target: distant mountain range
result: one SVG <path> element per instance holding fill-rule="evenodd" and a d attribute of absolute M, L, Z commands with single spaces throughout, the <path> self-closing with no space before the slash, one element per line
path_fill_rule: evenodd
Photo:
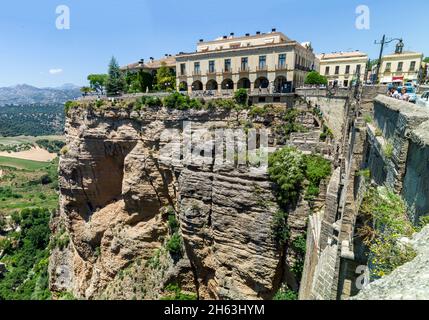
<path fill-rule="evenodd" d="M 71 84 L 67 84 L 54 88 L 39 88 L 29 85 L 23 84 L 10 87 L 4 87 L 0 88 L 0 106 L 9 105 L 21 105 L 44 104 L 61 104 L 67 101 L 72 100 L 81 96 L 80 87 Z"/>

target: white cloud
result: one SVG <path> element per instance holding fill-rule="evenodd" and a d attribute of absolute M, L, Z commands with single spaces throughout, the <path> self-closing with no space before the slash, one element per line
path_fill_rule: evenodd
<path fill-rule="evenodd" d="M 59 74 L 63 72 L 63 69 L 50 69 L 49 72 L 51 75 L 55 75 Z"/>

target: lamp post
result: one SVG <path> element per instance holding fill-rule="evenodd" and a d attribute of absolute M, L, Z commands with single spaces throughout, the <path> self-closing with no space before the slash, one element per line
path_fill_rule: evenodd
<path fill-rule="evenodd" d="M 385 45 L 392 42 L 393 41 L 398 41 L 398 44 L 397 42 L 395 53 L 399 54 L 402 53 L 404 46 L 403 39 L 401 38 L 396 38 L 386 41 L 386 37 L 384 34 L 381 42 L 379 42 L 375 41 L 375 44 L 380 44 L 381 46 L 379 58 L 377 65 L 377 67 L 375 79 L 375 83 L 377 83 L 379 79 L 379 75 L 382 59 L 383 52 L 384 48 Z"/>

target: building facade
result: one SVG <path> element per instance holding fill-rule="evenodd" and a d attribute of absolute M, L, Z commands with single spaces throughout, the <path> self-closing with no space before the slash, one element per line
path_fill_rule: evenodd
<path fill-rule="evenodd" d="M 419 74 L 423 59 L 423 54 L 416 52 L 411 52 L 400 52 L 383 56 L 382 58 L 379 77 L 380 83 L 385 84 L 395 82 L 411 82 L 416 83 L 419 78 Z"/>
<path fill-rule="evenodd" d="M 360 81 L 364 82 L 366 75 L 366 68 L 368 61 L 368 55 L 359 51 L 355 51 L 353 52 L 342 52 L 326 54 L 321 54 L 317 56 L 318 62 L 319 73 L 327 77 L 329 86 L 336 85 L 340 87 L 349 87 L 359 73 Z"/>
<path fill-rule="evenodd" d="M 180 91 L 199 92 L 229 93 L 240 88 L 248 89 L 252 92 L 275 93 L 285 93 L 292 92 L 295 88 L 303 85 L 306 74 L 314 68 L 315 62 L 315 56 L 309 43 L 301 44 L 288 38 L 283 34 L 273 29 L 271 33 L 265 34 L 258 33 L 252 36 L 248 34 L 243 37 L 236 37 L 232 34 L 215 40 L 206 42 L 202 40 L 198 43 L 196 53 L 182 53 L 176 56 L 176 64 L 177 86 Z"/>

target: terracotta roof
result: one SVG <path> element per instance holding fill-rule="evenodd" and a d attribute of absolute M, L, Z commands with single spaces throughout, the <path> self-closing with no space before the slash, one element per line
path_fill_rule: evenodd
<path fill-rule="evenodd" d="M 170 56 L 164 58 L 147 62 L 145 61 L 143 68 L 144 69 L 158 69 L 161 67 L 162 63 L 165 63 L 167 67 L 175 67 L 176 65 L 176 57 L 174 56 Z M 137 62 L 121 67 L 122 70 L 133 69 L 138 69 L 140 68 L 140 64 L 141 63 Z"/>
<path fill-rule="evenodd" d="M 321 54 L 317 55 L 317 58 L 320 60 L 334 59 L 343 58 L 348 58 L 367 57 L 367 54 L 359 51 L 354 51 L 352 52 L 337 52 L 326 54 Z"/>

